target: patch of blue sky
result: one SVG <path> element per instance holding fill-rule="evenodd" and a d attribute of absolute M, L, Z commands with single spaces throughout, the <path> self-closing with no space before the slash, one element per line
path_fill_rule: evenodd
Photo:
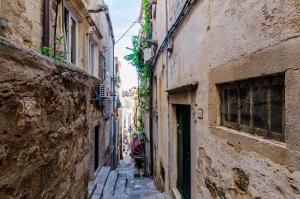
<path fill-rule="evenodd" d="M 126 31 L 138 17 L 140 12 L 140 0 L 106 0 L 105 3 L 109 6 L 109 10 L 113 25 L 115 39 L 118 40 Z M 131 52 L 126 48 L 131 46 L 131 39 L 133 35 L 138 35 L 140 26 L 137 22 L 132 29 L 119 41 L 115 47 L 115 54 L 120 60 L 122 65 L 121 69 L 121 73 L 122 89 L 127 90 L 137 85 L 138 81 L 136 72 L 134 68 L 129 63 L 124 60 L 124 56 Z"/>

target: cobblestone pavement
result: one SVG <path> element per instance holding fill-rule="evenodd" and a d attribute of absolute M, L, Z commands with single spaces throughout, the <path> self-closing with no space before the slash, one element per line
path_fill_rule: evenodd
<path fill-rule="evenodd" d="M 129 155 L 124 154 L 124 159 L 120 163 L 119 167 L 117 170 L 118 174 L 117 181 L 115 184 L 115 188 L 113 194 L 103 192 L 103 199 L 171 199 L 168 195 L 164 193 L 160 193 L 156 188 L 153 178 L 141 177 L 134 177 L 134 173 L 138 172 L 134 167 Z M 111 184 L 107 186 L 112 186 Z"/>

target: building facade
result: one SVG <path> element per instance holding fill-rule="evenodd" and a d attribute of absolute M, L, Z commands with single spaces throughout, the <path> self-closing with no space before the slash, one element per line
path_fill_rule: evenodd
<path fill-rule="evenodd" d="M 116 165 L 118 165 L 120 159 L 123 159 L 122 152 L 123 151 L 122 146 L 122 114 L 123 110 L 122 97 L 121 78 L 121 63 L 118 57 L 115 57 L 115 71 L 114 76 L 115 90 L 115 114 L 114 114 L 116 122 L 115 130 L 116 136 L 116 152 L 115 150 L 116 156 Z"/>
<path fill-rule="evenodd" d="M 122 92 L 123 111 L 122 112 L 122 131 L 129 135 L 134 132 L 134 122 L 136 102 L 136 88 L 132 88 L 130 89 Z"/>
<path fill-rule="evenodd" d="M 88 193 L 87 189 L 88 181 L 93 180 L 102 166 L 112 164 L 112 131 L 114 114 L 112 93 L 113 89 L 114 65 L 114 38 L 112 26 L 108 10 L 103 0 L 43 0 L 27 1 L 19 0 L 11 1 L 2 0 L 0 4 L 0 32 L 1 64 L 0 91 L 0 115 L 1 155 L 1 163 L 0 196 L 6 198 L 86 198 Z M 104 93 L 100 93 L 100 87 L 104 89 Z"/>
<path fill-rule="evenodd" d="M 122 137 L 122 146 L 124 152 L 125 150 L 128 154 L 130 150 L 131 138 L 132 135 L 135 131 L 135 118 L 137 99 L 137 93 L 136 88 L 132 88 L 130 89 L 122 92 L 122 102 L 123 106 L 122 111 L 122 131 L 121 129 Z"/>
<path fill-rule="evenodd" d="M 300 137 L 299 108 L 300 84 L 299 80 L 300 70 L 298 57 L 299 50 L 299 1 L 232 1 L 192 0 L 152 1 L 152 26 L 153 41 L 158 44 L 153 68 L 152 103 L 153 166 L 154 175 L 158 184 L 162 189 L 172 192 L 176 198 L 284 198 L 300 198 L 300 174 L 299 167 Z"/>
<path fill-rule="evenodd" d="M 102 150 L 101 150 L 104 154 L 102 156 L 104 160 L 103 165 L 113 165 L 112 155 L 113 149 L 113 136 L 114 106 L 114 100 L 113 94 L 115 85 L 113 81 L 115 75 L 115 71 L 114 66 L 115 66 L 114 53 L 114 44 L 115 40 L 112 25 L 111 19 L 108 10 L 107 10 L 103 12 L 92 12 L 91 15 L 102 36 L 101 43 L 99 47 L 100 51 L 99 58 L 100 66 L 102 66 L 102 69 L 99 74 L 99 78 L 103 81 L 101 83 L 104 87 L 104 97 L 100 100 L 103 107 L 103 121 L 102 132 L 104 132 L 104 136 L 100 139 L 105 141 L 104 142 Z M 90 5 L 91 10 L 101 10 L 101 6 L 102 7 L 106 8 L 104 0 L 99 0 Z"/>

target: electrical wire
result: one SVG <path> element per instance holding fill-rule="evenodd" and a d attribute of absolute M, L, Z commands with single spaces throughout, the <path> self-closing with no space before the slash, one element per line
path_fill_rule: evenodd
<path fill-rule="evenodd" d="M 158 50 L 154 58 L 154 63 L 156 63 L 160 54 L 163 50 L 168 44 L 169 40 L 173 37 L 177 29 L 181 24 L 181 23 L 185 18 L 189 11 L 191 10 L 192 6 L 192 4 L 196 1 L 192 0 L 186 0 L 186 1 L 179 15 L 175 21 L 175 22 L 167 32 L 167 34 L 164 39 L 162 43 L 158 49 Z"/>
<path fill-rule="evenodd" d="M 137 20 L 139 19 L 135 20 L 125 32 L 115 43 L 115 45 L 130 31 L 134 26 L 136 23 L 140 23 L 138 21 L 140 20 Z"/>

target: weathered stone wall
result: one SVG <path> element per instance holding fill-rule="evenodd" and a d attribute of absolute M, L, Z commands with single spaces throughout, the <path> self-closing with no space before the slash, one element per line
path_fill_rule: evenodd
<path fill-rule="evenodd" d="M 7 28 L 0 29 L 0 34 L 12 40 L 25 45 L 28 47 L 33 46 L 39 47 L 41 45 L 42 37 L 42 20 L 43 0 L 13 0 L 15 1 L 7 0 L 2 0 L 1 3 L 2 4 L 0 12 L 0 18 L 7 22 Z"/>
<path fill-rule="evenodd" d="M 299 198 L 300 190 L 299 151 L 299 101 L 300 85 L 298 80 L 300 67 L 299 55 L 300 29 L 299 23 L 300 9 L 298 0 L 236 1 L 232 0 L 226 1 L 198 0 L 175 33 L 173 51 L 170 55 L 165 51 L 159 56 L 155 68 L 155 77 L 157 81 L 157 97 L 158 127 L 156 144 L 156 163 L 157 177 L 161 176 L 160 165 L 164 165 L 166 177 L 165 186 L 166 190 L 176 188 L 177 171 L 176 148 L 176 121 L 174 104 L 190 104 L 192 109 L 191 155 L 192 189 L 192 198 L 281 198 Z M 284 73 L 286 78 L 285 87 L 285 126 L 286 142 L 278 142 L 251 135 L 220 126 L 220 103 L 216 84 L 273 74 Z M 176 0 L 172 1 L 163 0 L 157 2 L 156 15 L 154 26 L 155 39 L 160 45 L 166 36 L 166 26 L 170 28 L 177 16 L 181 7 L 185 1 Z M 165 91 L 171 89 L 175 89 L 198 81 L 198 88 L 192 92 L 181 92 L 175 95 L 168 95 Z M 195 115 L 199 108 L 203 109 L 203 119 L 199 119 Z"/>
<path fill-rule="evenodd" d="M 0 36 L 2 36 L 29 48 L 35 49 L 39 49 L 42 47 L 43 29 L 44 0 L 1 0 L 0 15 L 0 20 L 7 26 L 0 26 Z M 65 37 L 63 29 L 64 24 L 63 19 L 63 7 L 66 5 L 72 9 L 74 15 L 78 21 L 78 48 L 77 55 L 78 63 L 77 65 L 87 71 L 91 71 L 89 64 L 89 48 L 90 38 L 93 37 L 93 39 L 100 48 L 101 44 L 101 39 L 96 30 L 92 32 L 90 30 L 93 25 L 88 17 L 87 11 L 88 3 L 83 0 L 73 0 L 67 1 L 63 0 L 59 1 L 57 27 L 56 32 L 57 36 L 61 36 Z M 50 0 L 50 48 L 53 48 L 54 42 L 54 32 L 56 12 L 55 13 L 57 0 Z M 100 68 L 96 71 L 101 71 L 104 69 Z M 112 49 L 107 51 L 112 54 Z"/>
<path fill-rule="evenodd" d="M 32 51 L 23 49 L 0 37 L 0 155 L 0 198 L 85 198 L 87 194 L 87 185 L 89 177 L 91 140 L 94 127 L 99 124 L 100 112 L 98 105 L 91 103 L 94 86 L 100 82 L 78 68 L 55 62 Z"/>

